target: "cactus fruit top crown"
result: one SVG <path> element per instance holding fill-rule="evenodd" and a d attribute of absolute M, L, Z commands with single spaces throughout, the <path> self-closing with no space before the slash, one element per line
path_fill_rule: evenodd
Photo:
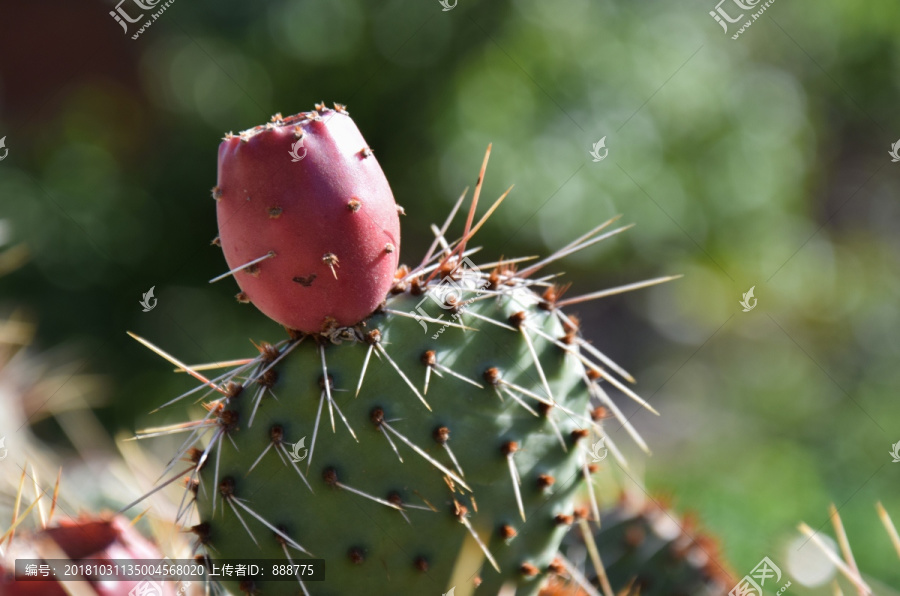
<path fill-rule="evenodd" d="M 599 467 L 588 449 L 599 435 L 616 459 L 622 456 L 599 424 L 609 411 L 644 449 L 645 445 L 605 391 L 609 385 L 652 409 L 627 386 L 632 376 L 580 337 L 578 321 L 561 307 L 669 280 L 662 278 L 564 300 L 561 289 L 536 273 L 555 261 L 627 229 L 623 226 L 600 234 L 618 219 L 613 217 L 544 260 L 525 266 L 523 258 L 475 265 L 466 244 L 487 218 L 474 219 L 490 149 L 485 156 L 461 237 L 453 241 L 445 236 L 466 194 L 461 197 L 418 266 L 395 269 L 399 242 L 396 208 L 385 180 L 344 109 L 312 111 L 226 138 L 219 151 L 218 213 L 222 248 L 246 299 L 290 329 L 288 339 L 258 345 L 259 355 L 226 365 L 228 370 L 212 380 L 144 340 L 139 340 L 202 382 L 170 404 L 205 388 L 216 395 L 205 403 L 205 416 L 183 425 L 148 433 L 191 431 L 168 469 L 188 460 L 188 496 L 177 517 L 192 527 L 198 548 L 209 557 L 295 559 L 313 555 L 326 560 L 326 581 L 311 583 L 298 576 L 299 593 L 323 595 L 443 594 L 459 584 L 461 593 L 495 594 L 504 587 L 521 596 L 535 595 L 548 575 L 561 571 L 554 561 L 568 525 L 572 523 L 577 493 L 585 488 L 592 497 L 591 475 Z M 247 578 L 231 587 L 252 594 L 298 594 L 298 585 Z M 304 159 L 292 164 L 287 150 L 297 138 L 306 139 Z M 595 504 L 588 515 L 595 524 L 600 518 Z"/>

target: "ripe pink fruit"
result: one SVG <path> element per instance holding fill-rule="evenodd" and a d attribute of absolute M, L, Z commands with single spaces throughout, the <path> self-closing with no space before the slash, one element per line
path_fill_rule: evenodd
<path fill-rule="evenodd" d="M 338 103 L 333 111 L 318 103 L 315 111 L 284 118 L 276 114 L 272 123 L 226 137 L 219 147 L 218 184 L 212 191 L 217 203 L 219 238 L 228 266 L 232 270 L 257 260 L 234 274 L 241 289 L 238 300 L 252 302 L 259 310 L 286 327 L 314 334 L 335 325 L 351 327 L 365 318 L 385 299 L 398 264 L 400 235 L 398 209 L 384 174 L 352 119 Z"/>
<path fill-rule="evenodd" d="M 120 564 L 136 560 L 162 560 L 163 556 L 156 546 L 143 537 L 134 527 L 130 520 L 120 516 L 85 516 L 76 520 L 66 520 L 53 527 L 46 528 L 35 533 L 16 537 L 8 554 L 9 569 L 5 569 L 0 560 L 0 594 L 7 596 L 65 596 L 71 592 L 55 580 L 39 581 L 13 581 L 14 559 L 39 559 L 49 554 L 48 544 L 53 544 L 60 552 L 59 558 L 67 557 L 76 564 L 82 558 Z M 84 589 L 99 596 L 123 596 L 143 582 L 129 579 L 101 581 L 96 577 L 89 576 L 90 585 Z M 162 587 L 164 596 L 172 596 L 175 592 L 172 582 L 158 582 Z M 57 568 L 57 573 L 62 574 L 62 570 Z"/>

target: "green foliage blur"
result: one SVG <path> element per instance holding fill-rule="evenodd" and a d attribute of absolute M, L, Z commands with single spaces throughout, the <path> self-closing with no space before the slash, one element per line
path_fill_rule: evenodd
<path fill-rule="evenodd" d="M 612 419 L 612 436 L 636 464 L 621 480 L 644 482 L 652 494 L 671 494 L 677 509 L 693 511 L 720 540 L 738 579 L 766 555 L 785 564 L 800 520 L 832 536 L 827 505 L 836 502 L 863 572 L 889 586 L 900 587 L 900 566 L 874 510 L 878 499 L 900 522 L 900 469 L 887 452 L 900 438 L 900 234 L 900 167 L 887 153 L 900 137 L 900 3 L 775 2 L 735 40 L 710 16 L 715 0 L 618 2 L 593 0 L 463 0 L 446 12 L 436 0 L 273 0 L 265 3 L 176 0 L 136 41 L 108 15 L 112 3 L 37 3 L 5 8 L 0 46 L 0 132 L 10 153 L 0 164 L 0 245 L 28 247 L 29 262 L 0 279 L 0 316 L 24 308 L 38 321 L 40 346 L 75 345 L 84 357 L 84 370 L 110 376 L 115 387 L 102 417 L 111 433 L 183 419 L 183 407 L 149 416 L 149 411 L 192 385 L 124 333 L 132 330 L 189 363 L 244 357 L 255 351 L 249 340 L 277 340 L 284 332 L 252 307 L 236 303 L 234 281 L 206 282 L 227 268 L 218 248 L 208 245 L 217 232 L 212 198 L 220 136 L 325 102 L 344 102 L 369 142 L 404 207 L 402 261 L 415 265 L 457 196 L 474 183 L 486 146 L 493 143 L 481 209 L 513 184 L 511 195 L 476 238 L 486 259 L 547 253 L 617 213 L 637 227 L 568 259 L 553 271 L 566 271 L 571 296 L 656 276 L 685 274 L 670 284 L 576 306 L 588 338 L 638 378 L 636 390 L 662 413 L 659 418 L 619 400 L 655 453 L 646 459 Z M 152 285 L 159 305 L 145 314 L 137 302 Z M 604 136 L 608 158 L 595 163 L 588 151 Z M 739 302 L 752 285 L 758 306 L 744 313 Z M 794 586 L 791 594 L 830 592 Z"/>

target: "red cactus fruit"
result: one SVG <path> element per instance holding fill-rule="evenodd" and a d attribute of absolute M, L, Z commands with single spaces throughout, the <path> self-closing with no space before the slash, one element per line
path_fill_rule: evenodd
<path fill-rule="evenodd" d="M 32 534 L 26 534 L 16 538 L 7 554 L 8 568 L 0 560 L 0 594 L 7 596 L 64 596 L 71 593 L 55 580 L 43 581 L 13 581 L 13 559 L 67 558 L 76 563 L 84 559 L 114 562 L 145 559 L 160 560 L 164 557 L 157 548 L 137 531 L 129 520 L 121 516 L 109 517 L 86 516 L 76 520 L 67 520 L 54 527 L 49 527 Z M 123 596 L 143 582 L 133 580 L 111 581 L 101 581 L 93 577 L 86 577 L 90 584 L 90 592 L 103 596 Z M 166 596 L 175 595 L 174 583 L 170 582 L 157 582 L 158 590 L 152 593 L 161 593 Z"/>
<path fill-rule="evenodd" d="M 333 111 L 318 103 L 315 111 L 283 118 L 278 113 L 271 123 L 225 137 L 218 150 L 218 183 L 212 193 L 216 200 L 220 243 L 227 262 L 242 290 L 237 299 L 252 302 L 258 309 L 282 325 L 308 333 L 318 333 L 333 326 L 353 326 L 373 312 L 388 294 L 398 262 L 400 237 L 398 209 L 384 173 L 352 119 L 338 103 Z"/>

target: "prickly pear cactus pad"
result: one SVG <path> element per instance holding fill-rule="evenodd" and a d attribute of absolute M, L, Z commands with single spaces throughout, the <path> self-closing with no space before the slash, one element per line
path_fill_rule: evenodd
<path fill-rule="evenodd" d="M 585 507 L 579 510 L 583 515 L 576 515 L 579 527 L 565 537 L 558 563 L 563 572 L 551 582 L 561 587 L 561 592 L 575 588 L 570 569 L 581 569 L 584 576 L 602 593 L 637 594 L 649 596 L 724 596 L 733 584 L 734 573 L 722 556 L 716 538 L 704 532 L 692 515 L 683 516 L 671 509 L 663 498 L 653 498 L 637 492 L 623 492 L 618 502 L 601 511 L 601 523 L 591 528 L 584 520 Z M 580 558 L 572 562 L 563 553 Z"/>
<path fill-rule="evenodd" d="M 294 321 L 284 338 L 257 345 L 255 353 L 212 380 L 143 339 L 138 339 L 201 381 L 200 387 L 166 404 L 207 389 L 207 400 L 192 422 L 170 429 L 150 429 L 145 435 L 190 429 L 190 435 L 169 466 L 173 470 L 188 460 L 188 491 L 178 519 L 195 533 L 198 551 L 212 558 L 325 559 L 326 579 L 322 582 L 245 580 L 225 586 L 234 593 L 344 595 L 442 594 L 462 585 L 461 593 L 496 594 L 505 588 L 520 596 L 536 594 L 547 577 L 574 513 L 576 492 L 585 489 L 597 468 L 588 454 L 601 438 L 616 458 L 620 455 L 599 424 L 608 411 L 617 416 L 639 444 L 645 446 L 605 391 L 609 385 L 646 405 L 628 386 L 631 376 L 581 338 L 577 319 L 562 312 L 565 306 L 669 280 L 661 278 L 579 297 L 563 298 L 563 290 L 544 275 L 545 266 L 627 229 L 608 220 L 544 260 L 516 259 L 475 264 L 469 241 L 507 194 L 502 195 L 476 223 L 478 200 L 490 150 L 484 160 L 460 239 L 446 237 L 464 193 L 417 266 L 396 268 L 396 253 L 385 253 L 384 233 L 392 234 L 392 247 L 400 244 L 390 225 L 397 211 L 380 169 L 359 170 L 361 136 L 343 109 L 338 113 L 319 106 L 302 135 L 325 135 L 336 116 L 354 142 L 343 142 L 311 143 L 303 164 L 289 162 L 295 118 L 280 118 L 248 140 L 232 136 L 220 149 L 219 206 L 221 244 L 243 295 L 279 322 Z M 240 217 L 261 226 L 256 233 L 239 235 L 222 219 L 225 200 L 246 202 L 230 220 Z M 359 259 L 348 252 L 335 269 L 318 255 L 334 233 L 346 247 L 359 245 Z M 241 151 L 249 151 L 273 186 L 259 181 L 248 162 L 240 162 L 241 178 L 226 170 Z M 361 290 L 333 283 L 367 262 L 380 273 L 354 280 Z M 369 208 L 375 203 L 374 226 L 345 223 Z M 290 175 L 270 173 L 303 166 L 296 194 L 286 182 Z M 270 258 L 241 260 L 271 249 L 266 242 L 280 243 Z M 315 274 L 310 287 L 281 277 Z M 272 221 L 249 210 L 283 208 Z M 301 240 L 310 222 L 327 232 Z M 381 270 L 390 264 L 390 283 L 383 285 Z M 310 300 L 303 292 L 318 286 L 323 292 Z M 269 224 L 290 226 L 266 237 Z M 242 197 L 245 184 L 256 184 L 248 200 Z M 353 179 L 349 188 L 331 181 Z"/>

